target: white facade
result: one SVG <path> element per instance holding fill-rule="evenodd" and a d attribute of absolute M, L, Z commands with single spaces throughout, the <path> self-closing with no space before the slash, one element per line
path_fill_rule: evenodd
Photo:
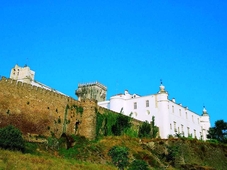
<path fill-rule="evenodd" d="M 31 68 L 26 65 L 23 67 L 21 67 L 16 64 L 14 67 L 14 68 L 11 69 L 10 78 L 18 81 L 21 82 L 25 83 L 30 84 L 33 86 L 35 86 L 48 90 L 53 91 L 60 94 L 64 95 L 66 95 L 50 87 L 39 82 L 34 80 L 35 72 L 30 69 Z"/>
<path fill-rule="evenodd" d="M 140 96 L 135 94 L 131 95 L 126 90 L 124 94 L 119 94 L 111 97 L 109 101 L 99 102 L 99 106 L 101 106 L 119 113 L 121 109 L 125 115 L 130 115 L 134 118 L 141 121 L 146 121 L 150 122 L 152 120 L 152 116 L 155 116 L 155 125 L 159 127 L 159 136 L 164 139 L 168 138 L 169 135 L 173 135 L 178 134 L 184 135 L 186 137 L 191 136 L 195 138 L 200 139 L 206 140 L 206 134 L 210 127 L 210 123 L 209 116 L 204 108 L 202 115 L 199 115 L 194 112 L 190 111 L 187 107 L 184 107 L 180 104 L 175 103 L 175 100 L 168 100 L 168 94 L 165 90 L 164 86 L 162 84 L 160 87 L 160 91 L 156 94 L 145 96 Z"/>
<path fill-rule="evenodd" d="M 16 80 L 28 83 L 30 83 L 35 80 L 34 79 L 35 72 L 31 70 L 30 69 L 28 66 L 20 67 L 17 65 L 15 65 L 15 67 L 11 69 L 11 71 L 10 78 Z"/>

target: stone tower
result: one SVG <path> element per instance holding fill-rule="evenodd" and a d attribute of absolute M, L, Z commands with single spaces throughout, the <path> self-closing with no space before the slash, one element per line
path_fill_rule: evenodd
<path fill-rule="evenodd" d="M 30 84 L 32 84 L 30 83 L 35 80 L 34 79 L 35 72 L 33 71 L 26 65 L 24 67 L 20 67 L 16 64 L 14 68 L 11 69 L 11 71 L 10 78 L 18 81 L 24 82 Z"/>
<path fill-rule="evenodd" d="M 106 87 L 100 83 L 98 82 L 92 82 L 94 83 L 90 83 L 80 84 L 79 83 L 78 88 L 75 93 L 76 93 L 77 96 L 79 101 L 86 99 L 94 99 L 98 101 L 99 102 L 105 101 L 106 99 L 107 87 Z"/>

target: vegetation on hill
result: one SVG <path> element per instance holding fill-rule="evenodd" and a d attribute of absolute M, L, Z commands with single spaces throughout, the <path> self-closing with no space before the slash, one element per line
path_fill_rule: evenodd
<path fill-rule="evenodd" d="M 88 141 L 85 137 L 72 135 L 70 136 L 63 135 L 60 139 L 55 138 L 54 136 L 46 138 L 42 136 L 37 136 L 36 141 L 30 142 L 24 142 L 24 149 L 17 149 L 17 145 L 11 145 L 15 148 L 0 145 L 3 149 L 20 150 L 24 152 L 0 150 L 0 169 L 76 169 L 80 170 L 87 169 L 126 169 L 130 170 L 165 169 L 173 170 L 178 169 L 212 170 L 213 169 L 221 170 L 227 168 L 227 145 L 213 140 L 206 142 L 200 140 L 181 137 L 177 138 L 172 137 L 168 139 L 151 138 L 148 134 L 152 134 L 149 129 L 147 122 L 140 126 L 140 132 L 145 137 L 141 138 L 130 136 L 129 129 L 130 121 L 122 117 L 119 118 L 114 118 L 112 125 L 119 126 L 116 128 L 110 128 L 108 124 L 105 125 L 112 131 L 106 131 L 107 134 L 116 130 L 116 136 L 112 135 L 101 135 L 94 141 Z M 21 139 L 21 134 L 19 130 L 11 126 L 9 126 L 0 130 L 0 138 L 3 143 L 3 137 L 15 144 L 15 139 Z M 6 133 L 1 132 L 8 131 L 11 137 L 8 139 Z M 120 126 L 123 122 L 129 123 L 128 125 Z M 120 123 L 120 125 L 116 125 L 116 123 Z"/>
<path fill-rule="evenodd" d="M 19 129 L 18 129 L 11 125 L 5 127 L 0 129 L 0 148 L 12 150 L 15 150 L 24 151 L 25 147 L 24 140 L 22 136 L 22 134 Z"/>
<path fill-rule="evenodd" d="M 174 139 L 174 138 L 166 140 L 160 139 L 144 139 L 140 141 L 138 138 L 133 138 L 126 136 L 111 136 L 105 137 L 96 141 L 89 141 L 83 137 L 74 136 L 75 141 L 74 146 L 68 149 L 64 145 L 64 139 L 59 140 L 59 148 L 49 147 L 44 143 L 26 143 L 26 148 L 24 154 L 17 151 L 12 151 L 0 150 L 0 169 L 80 169 L 117 169 L 119 164 L 115 161 L 113 162 L 112 156 L 109 154 L 113 148 L 121 148 L 115 152 L 118 161 L 120 160 L 118 153 L 122 152 L 127 154 L 128 162 L 124 165 L 124 169 L 132 169 L 138 165 L 146 167 L 150 169 L 193 169 L 214 169 L 221 170 L 227 168 L 227 146 L 225 145 L 200 141 L 195 139 Z"/>

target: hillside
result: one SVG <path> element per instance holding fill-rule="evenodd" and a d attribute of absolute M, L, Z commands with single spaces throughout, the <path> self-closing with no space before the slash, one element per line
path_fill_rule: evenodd
<path fill-rule="evenodd" d="M 0 169 L 80 169 L 118 169 L 111 163 L 111 159 L 108 155 L 108 151 L 114 146 L 124 146 L 129 148 L 129 152 L 130 162 L 135 159 L 145 160 L 149 165 L 150 169 L 192 169 L 209 170 L 213 169 L 222 170 L 226 169 L 227 165 L 227 146 L 213 143 L 203 142 L 198 140 L 180 139 L 170 139 L 166 140 L 158 139 L 147 139 L 142 141 L 137 138 L 132 138 L 124 136 L 119 137 L 106 137 L 99 140 L 90 142 L 82 137 L 78 137 L 74 138 L 75 142 L 73 147 L 65 150 L 64 142 L 60 142 L 60 145 L 56 146 L 52 143 L 44 144 L 27 143 L 27 153 L 23 154 L 19 152 L 0 150 Z"/>

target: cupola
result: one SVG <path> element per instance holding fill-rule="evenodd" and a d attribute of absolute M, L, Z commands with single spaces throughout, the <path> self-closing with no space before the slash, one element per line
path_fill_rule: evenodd
<path fill-rule="evenodd" d="M 161 85 L 159 87 L 159 93 L 167 93 L 167 91 L 165 91 L 165 87 L 162 83 L 161 81 Z"/>
<path fill-rule="evenodd" d="M 202 116 L 208 115 L 207 111 L 204 105 Z"/>

